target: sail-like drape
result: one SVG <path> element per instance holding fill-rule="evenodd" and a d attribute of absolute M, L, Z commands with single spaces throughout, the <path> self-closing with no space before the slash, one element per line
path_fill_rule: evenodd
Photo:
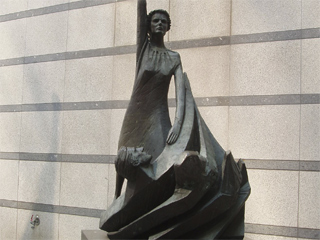
<path fill-rule="evenodd" d="M 237 164 L 230 153 L 226 153 L 213 136 L 201 116 L 193 98 L 188 78 L 184 75 L 186 91 L 185 114 L 184 119 L 179 137 L 174 144 L 165 146 L 157 158 L 149 165 L 139 167 L 137 180 L 128 182 L 126 192 L 113 202 L 109 209 L 102 214 L 100 225 L 101 229 L 108 231 L 110 238 L 128 238 L 142 234 L 173 219 L 189 213 L 191 217 L 188 221 L 179 224 L 164 236 L 171 238 L 176 237 L 188 230 L 192 230 L 191 225 L 197 227 L 194 221 L 201 223 L 197 215 L 206 223 L 218 215 L 238 204 L 234 212 L 239 212 L 251 190 L 248 185 L 244 186 L 243 179 L 246 175 L 241 161 Z M 219 211 L 213 212 L 207 220 L 203 215 L 206 211 L 216 205 L 220 203 Z"/>

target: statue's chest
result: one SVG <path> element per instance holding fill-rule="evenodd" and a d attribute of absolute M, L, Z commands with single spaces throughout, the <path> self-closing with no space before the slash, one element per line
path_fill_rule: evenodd
<path fill-rule="evenodd" d="M 150 51 L 146 51 L 146 53 L 144 56 L 143 63 L 142 65 L 143 71 L 147 72 L 152 75 L 156 75 L 156 74 L 164 76 L 171 76 L 173 75 L 176 63 L 175 59 L 171 57 L 167 51 L 160 51 L 148 50 Z"/>

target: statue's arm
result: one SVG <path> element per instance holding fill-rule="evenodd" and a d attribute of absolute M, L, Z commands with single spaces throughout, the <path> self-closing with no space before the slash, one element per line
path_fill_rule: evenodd
<path fill-rule="evenodd" d="M 172 127 L 168 134 L 167 141 L 168 144 L 172 144 L 175 143 L 178 138 L 184 118 L 185 110 L 185 96 L 186 92 L 185 85 L 181 63 L 176 69 L 174 75 L 175 81 L 176 101 L 176 110 L 175 119 Z"/>
<path fill-rule="evenodd" d="M 146 0 L 138 0 L 137 7 L 137 52 L 136 57 L 137 63 L 144 43 L 147 37 L 147 17 Z"/>

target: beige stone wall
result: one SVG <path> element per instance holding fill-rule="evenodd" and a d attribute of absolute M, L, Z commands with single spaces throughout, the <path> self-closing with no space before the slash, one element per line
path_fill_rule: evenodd
<path fill-rule="evenodd" d="M 98 229 L 99 215 L 113 200 L 115 173 L 113 162 L 122 121 L 131 93 L 135 68 L 136 0 L 92 0 L 80 1 L 72 0 L 0 0 L 0 217 L 0 239 L 80 239 L 81 229 Z M 180 53 L 184 71 L 188 73 L 192 89 L 202 116 L 217 139 L 226 150 L 230 149 L 236 158 L 244 158 L 247 165 L 252 192 L 246 206 L 246 240 L 268 239 L 318 239 L 320 232 L 320 144 L 320 1 L 314 0 L 148 0 L 148 10 L 163 8 L 171 14 L 172 27 L 166 38 L 167 46 Z M 40 215 L 41 225 L 32 231 L 29 221 L 34 214 Z M 170 101 L 170 112 L 174 113 L 174 90 L 172 86 L 169 93 Z"/>

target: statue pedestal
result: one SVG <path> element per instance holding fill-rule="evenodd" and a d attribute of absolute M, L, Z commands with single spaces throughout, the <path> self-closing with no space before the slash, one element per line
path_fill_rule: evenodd
<path fill-rule="evenodd" d="M 98 230 L 82 230 L 81 233 L 81 240 L 109 240 L 108 236 L 106 231 Z"/>

